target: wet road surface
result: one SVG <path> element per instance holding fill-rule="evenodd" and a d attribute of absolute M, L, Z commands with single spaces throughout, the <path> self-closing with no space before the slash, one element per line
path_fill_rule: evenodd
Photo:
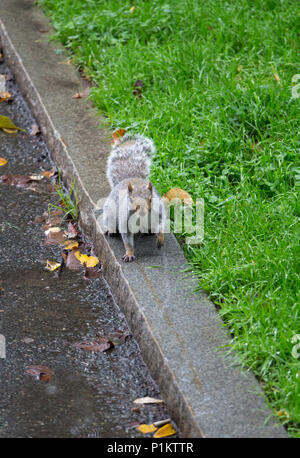
<path fill-rule="evenodd" d="M 131 411 L 134 399 L 145 396 L 160 398 L 159 391 L 142 359 L 137 343 L 131 338 L 105 353 L 84 351 L 71 345 L 75 342 L 88 341 L 117 329 L 128 330 L 124 316 L 114 302 L 104 279 L 84 280 L 82 273 L 64 269 L 60 278 L 56 278 L 55 273 L 45 270 L 46 259 L 59 261 L 61 250 L 58 246 L 45 246 L 42 241 L 45 236 L 41 226 L 34 223 L 35 216 L 43 214 L 47 210 L 49 202 L 57 203 L 57 197 L 50 193 L 39 193 L 29 189 L 22 189 L 0 183 L 0 334 L 5 337 L 6 358 L 0 358 L 0 437 L 143 437 L 132 425 L 162 420 L 168 417 L 167 411 L 160 405 L 148 405 L 141 408 L 140 413 Z M 6 89 L 13 95 L 12 103 L 4 102 L 0 103 L 0 115 L 9 116 L 15 124 L 27 131 L 9 135 L 0 129 L 0 155 L 9 162 L 0 168 L 0 174 L 36 174 L 54 167 L 42 137 L 30 135 L 31 127 L 35 122 L 13 79 L 8 81 Z M 24 373 L 25 366 L 44 365 L 56 372 L 48 383 Z M 4 63 L 0 63 L 0 74 L 12 72 Z"/>

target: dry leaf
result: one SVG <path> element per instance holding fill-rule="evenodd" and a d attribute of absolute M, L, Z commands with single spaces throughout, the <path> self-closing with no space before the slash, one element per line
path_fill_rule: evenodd
<path fill-rule="evenodd" d="M 81 92 L 77 93 L 72 96 L 73 99 L 83 99 L 88 97 L 90 89 L 89 87 L 86 87 L 83 92 Z"/>
<path fill-rule="evenodd" d="M 52 177 L 56 172 L 56 168 L 53 168 L 49 171 L 45 171 L 41 172 L 41 176 L 42 175 L 48 178 Z"/>
<path fill-rule="evenodd" d="M 60 263 L 52 261 L 47 260 L 46 264 L 46 268 L 51 271 L 55 271 L 56 270 L 60 267 Z"/>
<path fill-rule="evenodd" d="M 55 228 L 50 228 L 44 233 L 47 235 L 47 239 L 44 239 L 43 241 L 45 245 L 60 245 L 64 243 L 65 237 L 64 233 L 62 230 L 56 231 L 58 230 L 52 231 L 50 230 L 53 229 L 57 229 Z"/>
<path fill-rule="evenodd" d="M 0 103 L 10 98 L 11 96 L 11 94 L 10 93 L 6 91 L 2 91 L 1 93 L 0 91 Z"/>
<path fill-rule="evenodd" d="M 2 175 L 1 179 L 2 183 L 13 186 L 21 187 L 23 188 L 28 187 L 28 183 L 31 181 L 29 176 L 17 175 Z"/>
<path fill-rule="evenodd" d="M 3 165 L 7 164 L 7 160 L 4 158 L 0 158 L 0 166 L 5 166 Z"/>
<path fill-rule="evenodd" d="M 39 181 L 43 179 L 45 177 L 42 175 L 32 175 L 28 177 L 33 181 Z"/>
<path fill-rule="evenodd" d="M 73 345 L 77 348 L 78 348 L 89 351 L 98 352 L 103 352 L 109 349 L 114 347 L 114 343 L 110 341 L 104 337 L 98 337 L 95 341 L 91 342 L 78 342 Z"/>
<path fill-rule="evenodd" d="M 35 378 L 39 380 L 48 381 L 53 377 L 54 373 L 54 371 L 46 366 L 40 365 L 34 365 L 32 366 L 27 366 L 25 369 L 25 373 L 35 377 Z"/>
<path fill-rule="evenodd" d="M 144 434 L 150 433 L 156 431 L 157 429 L 157 427 L 153 424 L 148 424 L 150 425 L 144 424 L 142 424 L 138 426 L 137 429 Z"/>
<path fill-rule="evenodd" d="M 150 397 L 141 397 L 143 398 L 139 398 L 135 400 L 134 399 L 134 403 L 139 404 L 154 404 L 163 403 L 164 401 L 162 400 Z"/>
<path fill-rule="evenodd" d="M 172 188 L 162 197 L 166 204 L 168 201 L 171 202 L 174 200 L 178 199 L 184 202 L 184 204 L 189 205 L 193 204 L 193 200 L 190 194 L 183 190 L 179 188 Z"/>
<path fill-rule="evenodd" d="M 50 235 L 48 234 L 52 232 L 54 233 L 56 232 L 56 233 L 61 231 L 61 228 L 56 226 L 57 227 L 51 227 L 47 230 L 45 232 L 46 235 Z"/>
<path fill-rule="evenodd" d="M 94 267 L 99 263 L 99 259 L 98 258 L 93 256 L 89 256 L 85 254 L 82 254 L 79 250 L 74 253 L 74 254 L 81 264 L 85 264 L 87 268 L 88 267 Z"/>
<path fill-rule="evenodd" d="M 99 278 L 101 277 L 101 272 L 94 268 L 95 267 L 90 267 L 85 269 L 84 277 L 83 278 L 87 280 Z"/>
<path fill-rule="evenodd" d="M 171 423 L 167 423 L 167 424 L 163 426 L 155 433 L 153 437 L 155 438 L 159 438 L 164 437 L 171 436 L 175 434 L 176 434 L 176 430 L 174 428 Z"/>
<path fill-rule="evenodd" d="M 65 266 L 71 270 L 80 270 L 81 268 L 81 264 L 77 258 L 75 256 L 75 252 L 77 252 L 73 250 L 68 252 L 67 258 L 65 261 Z"/>
<path fill-rule="evenodd" d="M 70 239 L 72 240 L 66 240 L 64 243 L 64 249 L 69 250 L 71 250 L 78 247 L 79 244 L 78 241 L 74 240 Z"/>

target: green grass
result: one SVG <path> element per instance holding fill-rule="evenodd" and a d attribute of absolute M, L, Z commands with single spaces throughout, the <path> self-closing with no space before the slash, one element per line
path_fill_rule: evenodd
<path fill-rule="evenodd" d="M 50 211 L 54 209 L 58 209 L 64 211 L 64 219 L 69 220 L 76 221 L 79 216 L 78 201 L 77 194 L 77 190 L 75 187 L 75 178 L 72 184 L 70 190 L 66 190 L 66 189 L 61 179 L 59 171 L 58 173 L 58 183 L 56 186 L 56 192 L 59 198 L 58 204 L 54 204 L 50 203 L 48 206 L 48 210 Z"/>
<path fill-rule="evenodd" d="M 124 128 L 132 132 L 144 133 L 154 139 L 157 149 L 152 171 L 152 180 L 162 194 L 175 185 L 189 191 L 194 198 L 205 198 L 205 237 L 202 246 L 185 246 L 186 255 L 199 278 L 199 286 L 207 290 L 234 336 L 232 346 L 238 350 L 241 359 L 261 381 L 273 410 L 288 427 L 291 435 L 300 436 L 300 360 L 292 357 L 292 336 L 300 333 L 299 250 L 300 183 L 299 140 L 298 128 L 300 99 L 292 99 L 292 76 L 300 72 L 298 52 L 299 40 L 299 18 L 297 2 L 285 0 L 202 1 L 198 0 L 137 0 L 132 3 L 120 0 L 38 0 L 50 16 L 57 31 L 56 36 L 72 53 L 74 63 L 96 82 L 91 97 L 97 108 L 105 113 L 112 128 Z M 133 95 L 134 83 L 140 79 L 144 84 L 142 99 Z M 130 14 L 132 4 L 136 8 Z"/>

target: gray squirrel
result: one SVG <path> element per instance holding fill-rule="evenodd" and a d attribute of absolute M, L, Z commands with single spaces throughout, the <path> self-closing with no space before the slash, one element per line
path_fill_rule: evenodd
<path fill-rule="evenodd" d="M 152 140 L 143 136 L 139 135 L 130 136 L 127 134 L 114 140 L 107 165 L 107 177 L 111 187 L 111 191 L 105 202 L 103 210 L 103 220 L 105 229 L 108 234 L 113 235 L 117 233 L 121 234 L 126 251 L 122 260 L 129 263 L 135 259 L 134 252 L 134 234 L 138 232 L 147 233 L 153 233 L 157 234 L 157 247 L 160 248 L 164 245 L 164 228 L 166 216 L 164 203 L 155 188 L 149 180 L 149 176 L 151 163 L 151 158 L 155 151 L 155 148 Z"/>

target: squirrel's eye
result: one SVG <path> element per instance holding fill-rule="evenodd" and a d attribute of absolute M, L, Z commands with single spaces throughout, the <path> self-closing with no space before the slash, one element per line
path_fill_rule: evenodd
<path fill-rule="evenodd" d="M 137 205 L 136 207 L 136 211 L 138 211 L 140 209 L 140 205 Z"/>

